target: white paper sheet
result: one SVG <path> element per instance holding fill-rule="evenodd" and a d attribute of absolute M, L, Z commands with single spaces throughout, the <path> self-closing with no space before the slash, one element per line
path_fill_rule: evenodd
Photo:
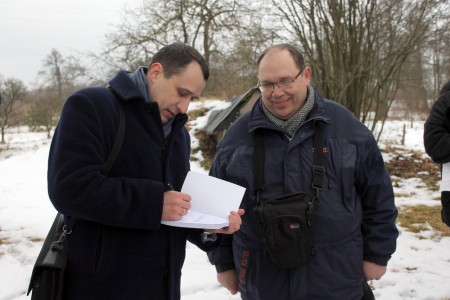
<path fill-rule="evenodd" d="M 191 195 L 191 208 L 185 216 L 180 221 L 163 221 L 160 223 L 171 226 L 194 228 L 216 229 L 228 226 L 229 222 L 228 217 L 231 211 L 236 211 L 238 210 L 244 194 L 245 188 L 235 184 L 210 176 L 196 172 L 190 171 L 187 176 L 183 185 L 181 192 Z"/>
<path fill-rule="evenodd" d="M 446 163 L 442 165 L 442 175 L 441 179 L 440 192 L 445 191 L 450 191 L 450 163 Z"/>

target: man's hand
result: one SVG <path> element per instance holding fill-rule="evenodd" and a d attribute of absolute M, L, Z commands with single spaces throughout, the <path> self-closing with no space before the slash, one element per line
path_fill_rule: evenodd
<path fill-rule="evenodd" d="M 181 219 L 185 215 L 186 215 L 191 207 L 190 200 L 191 202 L 191 196 L 187 194 L 175 191 L 168 191 L 164 193 L 164 199 L 162 217 L 162 221 L 177 221 Z"/>
<path fill-rule="evenodd" d="M 228 271 L 217 273 L 217 279 L 218 281 L 221 285 L 229 290 L 231 294 L 235 295 L 238 291 L 238 280 L 237 275 L 235 270 L 228 270 Z"/>
<path fill-rule="evenodd" d="M 227 227 L 222 228 L 214 230 L 208 230 L 208 232 L 218 233 L 225 234 L 232 234 L 240 229 L 242 222 L 241 216 L 246 212 L 242 209 L 238 209 L 238 211 L 236 212 L 232 211 L 229 216 L 229 226 Z"/>
<path fill-rule="evenodd" d="M 363 264 L 364 273 L 366 278 L 366 280 L 378 280 L 384 275 L 386 271 L 386 267 L 384 266 L 378 265 L 374 263 L 366 261 L 364 261 Z"/>

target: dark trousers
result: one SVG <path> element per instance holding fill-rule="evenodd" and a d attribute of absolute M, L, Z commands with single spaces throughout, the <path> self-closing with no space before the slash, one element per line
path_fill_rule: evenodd
<path fill-rule="evenodd" d="M 362 300 L 375 300 L 374 294 L 373 294 L 372 290 L 367 282 L 368 281 L 364 281 L 363 286 L 364 294 Z"/>

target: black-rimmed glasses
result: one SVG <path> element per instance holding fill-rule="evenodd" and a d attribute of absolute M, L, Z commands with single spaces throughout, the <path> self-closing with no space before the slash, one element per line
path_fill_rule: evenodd
<path fill-rule="evenodd" d="M 284 91 L 286 89 L 290 88 L 298 77 L 303 73 L 304 69 L 303 67 L 302 71 L 301 69 L 298 74 L 292 79 L 279 81 L 280 82 L 263 82 L 263 83 L 258 81 L 258 88 L 264 93 L 272 93 L 274 90 L 276 84 L 280 89 Z"/>

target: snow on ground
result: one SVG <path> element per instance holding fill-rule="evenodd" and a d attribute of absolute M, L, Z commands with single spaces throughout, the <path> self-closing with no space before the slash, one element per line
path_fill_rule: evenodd
<path fill-rule="evenodd" d="M 45 133 L 31 133 L 25 128 L 11 130 L 6 137 L 8 145 L 0 145 L 1 149 L 9 148 L 0 152 L 0 300 L 21 300 L 30 299 L 25 295 L 27 289 L 32 268 L 41 246 L 55 215 L 55 211 L 48 199 L 46 187 L 46 174 L 49 143 Z M 417 234 L 406 231 L 400 227 L 397 251 L 389 262 L 388 271 L 381 280 L 372 282 L 376 298 L 380 300 L 413 299 L 434 300 L 450 299 L 450 237 L 438 238 L 432 231 L 423 232 L 419 235 L 431 237 L 427 239 L 419 238 Z M 217 283 L 214 267 L 210 265 L 205 254 L 193 245 L 188 244 L 181 286 L 182 300 L 201 300 L 212 299 L 219 300 L 240 299 L 239 295 L 231 295 Z M 409 121 L 387 121 L 380 144 L 382 149 L 388 145 L 395 145 L 402 149 L 423 152 L 422 136 L 423 132 L 423 121 L 414 121 L 412 129 Z M 397 206 L 422 204 L 429 205 L 439 205 L 438 193 L 428 190 L 418 177 L 407 180 L 401 180 L 399 187 L 394 188 L 396 194 L 412 196 L 396 198 Z M 212 109 L 223 109 L 228 104 L 222 101 L 214 100 L 191 103 L 190 111 L 202 106 Z M 208 114 L 190 123 L 191 131 L 206 125 Z M 194 171 L 208 173 L 194 161 L 191 166 Z M 405 145 L 400 145 L 402 137 L 405 124 Z M 192 144 L 195 148 L 198 142 L 193 136 Z M 389 159 L 390 155 L 384 154 L 385 159 Z"/>

